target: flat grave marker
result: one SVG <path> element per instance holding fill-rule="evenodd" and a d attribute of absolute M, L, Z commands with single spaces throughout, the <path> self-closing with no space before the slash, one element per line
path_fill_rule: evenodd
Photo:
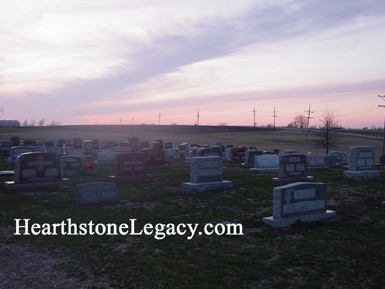
<path fill-rule="evenodd" d="M 112 182 L 94 182 L 92 183 L 81 184 L 76 186 L 76 203 L 79 205 L 107 204 L 110 203 L 118 202 L 119 199 L 116 184 Z"/>

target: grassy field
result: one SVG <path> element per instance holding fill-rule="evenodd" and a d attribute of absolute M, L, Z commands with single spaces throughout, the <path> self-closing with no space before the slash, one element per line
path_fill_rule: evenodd
<path fill-rule="evenodd" d="M 181 183 L 190 181 L 190 170 L 183 159 L 170 160 L 170 170 L 151 170 L 154 180 L 117 184 L 120 202 L 110 205 L 76 206 L 76 188 L 13 192 L 5 191 L 1 186 L 0 201 L 1 234 L 0 239 L 0 288 L 284 288 L 385 288 L 385 244 L 385 210 L 382 204 L 385 199 L 385 172 L 382 167 L 376 167 L 380 172 L 380 181 L 360 183 L 343 180 L 343 167 L 337 167 L 328 172 L 311 172 L 316 181 L 327 183 L 328 189 L 327 209 L 337 211 L 337 216 L 332 219 L 308 223 L 297 223 L 288 228 L 279 229 L 267 227 L 261 218 L 272 215 L 273 175 L 253 174 L 238 165 L 223 163 L 229 169 L 224 179 L 234 182 L 234 189 L 214 191 L 190 195 L 181 193 Z M 313 133 L 305 142 L 305 134 L 299 131 L 262 131 L 203 133 L 185 134 L 177 133 L 114 131 L 94 131 L 45 128 L 9 130 L 2 128 L 1 139 L 7 139 L 12 135 L 19 135 L 21 139 L 44 139 L 51 137 L 71 139 L 75 137 L 90 139 L 100 136 L 103 142 L 108 140 L 125 141 L 129 134 L 134 134 L 143 140 L 156 140 L 173 141 L 176 145 L 181 141 L 212 144 L 215 140 L 228 144 L 254 146 L 261 150 L 294 149 L 301 153 L 325 153 L 315 146 Z M 243 225 L 243 236 L 196 235 L 190 241 L 184 236 L 167 236 L 161 240 L 154 239 L 154 235 L 130 236 L 126 235 L 104 236 L 93 235 L 79 236 L 58 235 L 54 236 L 15 236 L 15 219 L 31 219 L 32 223 L 59 223 L 71 217 L 72 223 L 128 223 L 130 219 L 136 219 L 138 230 L 146 224 L 169 223 L 216 224 L 239 223 Z M 382 150 L 382 142 L 377 140 L 343 136 L 337 149 L 347 153 L 350 145 L 372 145 L 376 147 L 376 161 Z M 98 175 L 70 177 L 74 185 L 97 181 L 105 181 L 114 171 L 113 166 L 98 167 Z M 0 162 L 0 170 L 14 169 L 2 158 Z M 13 178 L 4 176 L 0 178 L 2 183 Z"/>

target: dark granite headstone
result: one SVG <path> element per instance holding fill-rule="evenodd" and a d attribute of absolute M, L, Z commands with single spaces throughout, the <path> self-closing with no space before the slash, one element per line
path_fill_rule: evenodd
<path fill-rule="evenodd" d="M 9 141 L 2 141 L 0 144 L 0 154 L 3 156 L 9 156 L 11 151 L 11 149 L 13 145 L 13 143 Z"/>
<path fill-rule="evenodd" d="M 167 149 L 173 149 L 173 143 L 171 142 L 165 142 L 164 146 L 166 150 Z"/>
<path fill-rule="evenodd" d="M 96 182 L 92 183 L 81 184 L 76 186 L 76 203 L 79 205 L 85 205 L 116 202 L 119 200 L 116 184 L 112 182 Z"/>
<path fill-rule="evenodd" d="M 58 139 L 58 147 L 63 147 L 63 144 L 67 143 L 66 142 L 66 140 L 64 139 Z"/>
<path fill-rule="evenodd" d="M 24 140 L 23 142 L 23 146 L 36 146 L 36 140 Z"/>
<path fill-rule="evenodd" d="M 260 155 L 264 152 L 259 150 L 253 149 L 249 149 L 251 150 L 246 150 L 245 155 L 245 159 L 243 164 L 242 162 L 242 166 L 245 167 L 251 168 L 254 167 L 255 161 L 255 156 Z"/>
<path fill-rule="evenodd" d="M 100 150 L 100 140 L 98 139 L 94 139 L 90 140 L 92 141 L 92 149 L 93 151 L 97 151 Z"/>
<path fill-rule="evenodd" d="M 8 164 L 15 163 L 16 157 L 23 153 L 29 152 L 33 152 L 34 151 L 34 147 L 30 146 L 14 146 L 16 147 L 12 147 L 10 152 L 10 156 L 7 160 L 7 162 Z"/>
<path fill-rule="evenodd" d="M 313 176 L 307 176 L 306 155 L 302 154 L 297 154 L 293 153 L 291 154 L 283 154 L 279 155 L 279 163 L 278 178 L 273 178 L 273 183 L 278 184 L 284 184 L 296 182 L 300 182 L 313 181 Z"/>
<path fill-rule="evenodd" d="M 73 141 L 73 148 L 76 149 L 82 149 L 83 147 L 83 142 L 82 138 L 74 138 Z"/>
<path fill-rule="evenodd" d="M 63 168 L 62 168 L 60 156 L 54 153 L 36 152 L 30 152 L 28 153 L 23 153 L 16 158 L 15 165 L 15 169 L 14 182 L 5 182 L 4 186 L 7 189 L 31 189 L 45 187 L 54 187 L 69 186 L 73 183 L 67 179 L 63 179 Z"/>
<path fill-rule="evenodd" d="M 128 139 L 129 143 L 130 141 L 130 145 L 131 151 L 133 151 L 134 152 L 139 150 L 139 143 L 140 139 L 138 137 L 134 136 L 129 136 Z"/>
<path fill-rule="evenodd" d="M 163 140 L 156 140 L 153 142 L 158 142 L 160 144 L 159 148 L 162 149 L 164 148 L 163 144 Z"/>
<path fill-rule="evenodd" d="M 130 176 L 145 175 L 147 174 L 146 167 L 146 154 L 141 152 L 130 152 L 128 153 L 124 153 L 116 154 L 115 159 L 115 176 Z"/>
<path fill-rule="evenodd" d="M 232 148 L 231 151 L 231 158 L 230 162 L 233 163 L 244 163 L 245 161 L 245 155 L 247 148 L 243 147 L 239 147 L 237 148 Z"/>
<path fill-rule="evenodd" d="M 140 151 L 146 154 L 146 165 L 147 169 L 164 168 L 169 168 L 168 164 L 166 164 L 165 157 L 165 151 L 162 149 L 143 149 Z"/>
<path fill-rule="evenodd" d="M 49 140 L 44 140 L 46 141 L 42 141 L 41 144 L 41 145 L 46 147 L 46 148 L 50 147 L 54 147 L 55 145 L 55 143 L 53 141 Z"/>
<path fill-rule="evenodd" d="M 10 138 L 10 142 L 14 144 L 11 146 L 18 146 L 20 145 L 20 141 L 18 136 L 11 136 Z"/>

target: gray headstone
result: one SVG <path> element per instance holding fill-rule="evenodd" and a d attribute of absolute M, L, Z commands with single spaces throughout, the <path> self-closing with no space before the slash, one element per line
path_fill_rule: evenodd
<path fill-rule="evenodd" d="M 254 168 L 250 169 L 251 172 L 268 173 L 278 173 L 279 165 L 279 156 L 275 154 L 263 154 L 261 155 L 256 155 L 255 157 Z"/>
<path fill-rule="evenodd" d="M 313 183 L 300 182 L 273 188 L 273 217 L 263 218 L 263 221 L 268 225 L 275 227 L 282 227 L 289 226 L 293 223 L 299 220 L 303 222 L 312 221 L 328 218 L 335 216 L 335 212 L 326 210 L 327 189 L 327 185 L 323 183 Z"/>
<path fill-rule="evenodd" d="M 112 182 L 96 182 L 92 183 L 81 184 L 76 186 L 76 201 L 78 205 L 86 205 L 104 203 L 116 202 L 119 200 L 117 190 L 116 184 Z"/>

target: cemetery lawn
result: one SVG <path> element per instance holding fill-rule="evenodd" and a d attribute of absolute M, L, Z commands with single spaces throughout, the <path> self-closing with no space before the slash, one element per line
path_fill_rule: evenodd
<path fill-rule="evenodd" d="M 234 189 L 213 191 L 196 194 L 182 194 L 181 183 L 190 181 L 190 170 L 183 158 L 170 160 L 170 170 L 149 170 L 155 179 L 117 184 L 119 202 L 115 204 L 86 206 L 77 206 L 75 188 L 13 192 L 4 190 L 3 185 L 5 181 L 13 180 L 13 176 L 2 176 L 0 194 L 0 258 L 0 288 L 93 288 L 383 288 L 385 284 L 385 208 L 382 204 L 385 200 L 385 170 L 379 166 L 380 180 L 373 182 L 353 182 L 343 180 L 343 167 L 336 167 L 327 172 L 308 172 L 316 181 L 326 183 L 328 192 L 327 209 L 337 211 L 337 216 L 331 219 L 307 223 L 296 223 L 287 228 L 271 228 L 262 223 L 262 218 L 271 216 L 273 212 L 272 204 L 273 186 L 271 179 L 277 175 L 251 173 L 237 164 L 223 164 L 229 169 L 223 180 L 233 181 Z M 145 224 L 172 223 L 176 225 L 183 223 L 199 224 L 198 232 L 208 223 L 217 224 L 242 223 L 244 236 L 195 235 L 190 241 L 186 236 L 167 236 L 161 240 L 154 239 L 154 235 L 75 236 L 59 234 L 55 236 L 31 235 L 15 235 L 15 219 L 30 219 L 30 223 L 60 223 L 69 219 L 74 223 L 129 223 L 131 219 L 136 219 L 136 231 L 142 229 Z M 188 135 L 170 134 L 165 135 L 157 134 L 139 135 L 142 140 L 164 139 L 178 144 L 185 139 L 190 144 L 194 138 L 200 144 L 221 141 L 225 144 L 255 146 L 259 149 L 267 150 L 280 149 L 297 149 L 299 153 L 315 152 L 325 153 L 314 149 L 313 135 L 305 142 L 302 132 L 285 132 L 280 134 L 268 132 L 264 134 L 239 132 L 232 133 Z M 70 177 L 74 185 L 105 180 L 115 171 L 112 166 L 97 166 L 97 175 Z M 337 149 L 347 153 L 349 145 L 376 145 L 376 161 L 382 149 L 382 141 L 343 137 Z M 13 170 L 13 165 L 6 164 L 4 156 L 0 161 L 0 170 Z M 44 138 L 55 137 L 51 131 Z M 102 133 L 102 142 L 108 140 Z"/>

